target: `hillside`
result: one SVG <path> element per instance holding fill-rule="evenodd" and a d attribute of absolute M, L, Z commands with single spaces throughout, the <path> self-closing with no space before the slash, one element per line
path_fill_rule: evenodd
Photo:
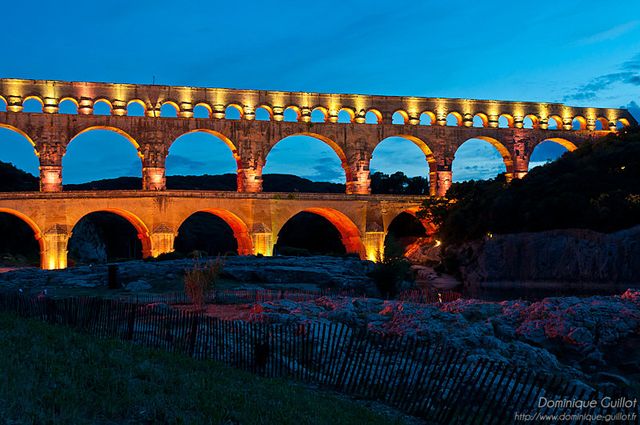
<path fill-rule="evenodd" d="M 534 232 L 556 229 L 580 228 L 608 233 L 640 224 L 640 134 L 637 130 L 618 134 L 612 134 L 602 139 L 583 145 L 574 152 L 568 152 L 556 161 L 534 169 L 523 179 L 506 184 L 503 175 L 493 180 L 466 182 L 452 185 L 446 200 L 425 200 L 423 213 L 441 225 L 440 237 L 447 244 L 456 244 L 481 238 L 489 234 L 504 233 Z"/>

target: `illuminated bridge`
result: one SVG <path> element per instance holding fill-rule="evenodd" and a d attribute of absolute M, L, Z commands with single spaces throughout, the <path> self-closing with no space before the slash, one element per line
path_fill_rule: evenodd
<path fill-rule="evenodd" d="M 21 134 L 32 144 L 40 163 L 40 193 L 0 193 L 0 211 L 19 217 L 31 226 L 40 245 L 42 268 L 64 268 L 67 264 L 67 243 L 75 224 L 85 215 L 98 211 L 113 212 L 128 220 L 137 230 L 145 257 L 172 251 L 179 225 L 195 212 L 206 211 L 218 216 L 230 226 L 237 241 L 239 254 L 272 254 L 277 234 L 289 218 L 302 211 L 318 214 L 330 221 L 337 229 L 347 252 L 373 259 L 381 248 L 390 223 L 400 212 L 414 213 L 419 205 L 419 197 L 371 195 L 369 166 L 375 146 L 388 137 L 402 137 L 416 144 L 424 154 L 431 195 L 444 195 L 452 182 L 451 167 L 457 148 L 469 139 L 481 139 L 493 145 L 504 159 L 507 180 L 526 176 L 533 148 L 547 140 L 573 150 L 582 143 L 625 126 L 638 125 L 626 109 L 573 107 L 557 103 L 510 102 L 483 100 L 332 94 L 78 82 L 0 79 L 0 112 L 0 126 Z M 142 164 L 142 186 L 141 191 L 62 192 L 62 159 L 69 144 L 80 134 L 97 129 L 111 130 L 127 138 L 137 150 Z M 262 193 L 262 170 L 271 149 L 281 140 L 292 135 L 309 135 L 329 145 L 341 160 L 346 186 L 346 194 L 280 194 Z M 206 132 L 224 141 L 237 161 L 237 192 L 166 191 L 165 162 L 170 146 L 178 137 L 191 132 Z M 22 112 L 26 102 L 36 103 L 38 112 Z M 59 113 L 64 103 L 73 108 L 73 113 Z M 131 116 L 136 108 L 141 116 Z"/>

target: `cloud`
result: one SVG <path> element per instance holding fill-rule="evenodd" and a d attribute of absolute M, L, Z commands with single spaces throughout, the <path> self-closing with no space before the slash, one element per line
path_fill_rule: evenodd
<path fill-rule="evenodd" d="M 632 101 L 625 105 L 621 106 L 621 108 L 626 109 L 636 118 L 636 120 L 640 122 L 640 105 L 634 101 Z"/>
<path fill-rule="evenodd" d="M 613 85 L 618 83 L 636 86 L 640 86 L 640 54 L 637 54 L 629 60 L 625 62 L 620 66 L 618 71 L 598 76 L 588 82 L 577 88 L 573 94 L 568 95 L 563 98 L 564 102 L 574 100 L 580 101 L 597 99 L 599 93 L 609 88 Z"/>
<path fill-rule="evenodd" d="M 587 37 L 583 38 L 579 40 L 574 44 L 578 45 L 586 45 L 598 43 L 605 41 L 609 41 L 617 38 L 636 28 L 640 23 L 638 20 L 633 20 L 635 21 L 626 22 L 609 29 L 593 34 Z"/>
<path fill-rule="evenodd" d="M 313 173 L 306 176 L 304 176 L 314 181 L 334 182 L 339 183 L 344 183 L 345 179 L 345 175 L 344 171 L 341 167 L 331 164 L 321 164 L 313 167 Z"/>

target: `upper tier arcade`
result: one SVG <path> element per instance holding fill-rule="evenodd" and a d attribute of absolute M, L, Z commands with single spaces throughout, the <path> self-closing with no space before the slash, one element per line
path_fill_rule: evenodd
<path fill-rule="evenodd" d="M 125 135 L 138 150 L 143 164 L 143 190 L 161 190 L 165 189 L 165 161 L 168 150 L 175 139 L 188 132 L 205 131 L 220 137 L 230 147 L 238 164 L 238 191 L 259 192 L 262 188 L 262 169 L 271 148 L 284 137 L 301 134 L 313 136 L 328 144 L 342 161 L 348 194 L 370 194 L 369 164 L 374 148 L 385 138 L 395 136 L 407 138 L 419 146 L 425 155 L 425 174 L 429 174 L 432 194 L 444 195 L 451 182 L 451 163 L 458 147 L 471 138 L 483 139 L 495 146 L 503 157 L 507 178 L 520 178 L 526 174 L 533 147 L 545 140 L 552 140 L 571 150 L 582 143 L 624 126 L 636 126 L 637 122 L 626 109 L 573 107 L 558 103 L 514 102 L 479 100 L 246 90 L 168 86 L 10 79 L 0 79 L 0 104 L 6 104 L 6 112 L 0 112 L 0 125 L 22 133 L 33 145 L 40 159 L 42 191 L 61 191 L 62 160 L 68 143 L 80 133 L 97 128 L 110 129 Z M 24 102 L 36 99 L 42 106 L 42 113 L 22 113 Z M 64 101 L 75 103 L 78 116 L 59 114 L 59 104 Z M 97 103 L 107 104 L 111 116 L 93 115 Z M 126 116 L 133 103 L 144 109 L 144 117 Z M 173 108 L 176 118 L 163 118 L 160 111 L 167 107 Z M 193 118 L 195 108 L 205 108 L 207 118 Z M 229 109 L 235 109 L 240 120 L 227 119 Z M 295 119 L 284 120 L 288 109 Z M 263 119 L 255 120 L 259 109 Z M 474 119 L 483 126 L 474 125 Z"/>

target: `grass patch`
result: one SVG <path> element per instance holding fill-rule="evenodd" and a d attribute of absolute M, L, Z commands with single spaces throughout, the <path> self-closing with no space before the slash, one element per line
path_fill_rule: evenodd
<path fill-rule="evenodd" d="M 402 424 L 404 419 L 376 413 L 362 405 L 323 391 L 317 391 L 282 380 L 263 378 L 210 361 L 200 361 L 181 355 L 149 349 L 120 341 L 96 339 L 60 326 L 55 326 L 0 313 L 0 418 L 7 424 L 266 424 Z"/>

